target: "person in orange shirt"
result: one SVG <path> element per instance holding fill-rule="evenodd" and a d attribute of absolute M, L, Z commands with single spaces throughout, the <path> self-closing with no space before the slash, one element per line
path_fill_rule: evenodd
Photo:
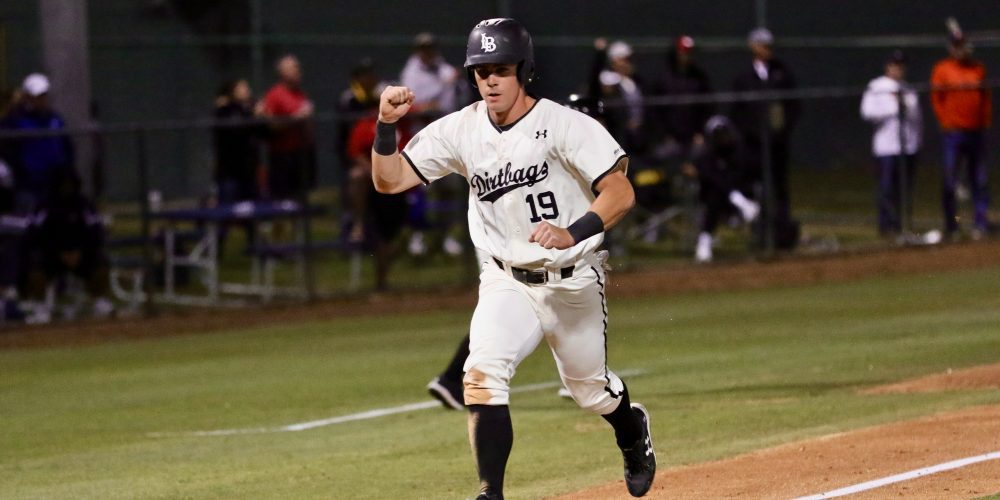
<path fill-rule="evenodd" d="M 944 152 L 942 205 L 945 219 L 945 234 L 952 237 L 959 228 L 955 193 L 958 180 L 958 167 L 961 160 L 966 159 L 974 206 L 973 239 L 978 239 L 986 235 L 989 227 L 987 216 L 989 197 L 985 156 L 986 151 L 985 130 L 991 125 L 991 98 L 989 88 L 982 88 L 985 78 L 985 65 L 972 58 L 972 47 L 961 33 L 953 33 L 949 40 L 949 57 L 938 62 L 933 68 L 931 82 L 934 89 L 931 94 L 932 105 L 942 131 Z"/>

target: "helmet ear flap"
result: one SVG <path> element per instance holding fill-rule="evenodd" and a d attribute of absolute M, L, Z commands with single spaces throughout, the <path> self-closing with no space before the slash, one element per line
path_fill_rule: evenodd
<path fill-rule="evenodd" d="M 470 84 L 474 89 L 478 89 L 478 85 L 477 85 L 475 77 L 473 68 L 471 66 L 466 68 L 467 78 Z"/>
<path fill-rule="evenodd" d="M 533 63 L 529 66 L 529 61 L 523 60 L 517 64 L 517 74 L 518 80 L 523 86 L 533 82 L 535 78 Z"/>

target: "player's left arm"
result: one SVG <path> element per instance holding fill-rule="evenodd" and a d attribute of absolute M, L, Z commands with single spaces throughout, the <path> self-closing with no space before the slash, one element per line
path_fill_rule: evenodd
<path fill-rule="evenodd" d="M 618 170 L 606 176 L 597 183 L 596 188 L 599 194 L 588 210 L 593 212 L 601 218 L 604 230 L 610 229 L 620 222 L 635 204 L 635 192 L 624 171 Z"/>
<path fill-rule="evenodd" d="M 535 242 L 547 249 L 566 249 L 594 235 L 611 228 L 619 222 L 635 204 L 635 196 L 633 188 L 622 168 L 603 177 L 595 186 L 595 190 L 599 193 L 590 206 L 586 214 L 566 228 L 557 227 L 545 221 L 540 222 L 535 228 L 529 238 L 529 242 Z M 628 162 L 624 157 L 621 161 Z"/>

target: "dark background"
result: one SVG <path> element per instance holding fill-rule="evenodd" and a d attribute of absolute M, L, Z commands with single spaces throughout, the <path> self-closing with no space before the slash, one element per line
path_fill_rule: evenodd
<path fill-rule="evenodd" d="M 353 2 L 306 0 L 89 0 L 90 68 L 93 94 L 102 124 L 199 119 L 211 115 L 214 92 L 225 79 L 249 77 L 258 96 L 272 83 L 272 60 L 287 52 L 298 54 L 303 64 L 306 90 L 316 102 L 320 117 L 320 170 L 323 183 L 337 183 L 339 170 L 334 149 L 334 108 L 352 66 L 365 55 L 374 58 L 384 79 L 396 79 L 410 51 L 411 37 L 423 30 L 438 34 L 446 57 L 454 66 L 463 63 L 466 34 L 479 19 L 506 15 L 519 19 L 534 36 L 539 79 L 532 91 L 557 100 L 578 89 L 588 74 L 594 37 L 622 38 L 635 45 L 638 74 L 651 83 L 662 75 L 667 47 L 679 33 L 692 34 L 700 46 L 698 58 L 719 90 L 729 90 L 733 75 L 746 64 L 745 34 L 763 20 L 776 36 L 777 56 L 787 62 L 803 87 L 862 86 L 881 73 L 884 58 L 894 46 L 904 46 L 911 57 L 910 81 L 927 81 L 932 63 L 946 55 L 944 18 L 955 15 L 977 46 L 976 55 L 995 71 L 1000 67 L 1000 6 L 994 1 L 813 0 L 601 1 L 405 1 Z M 805 101 L 802 121 L 794 136 L 793 163 L 794 168 L 855 169 L 867 164 L 871 129 L 857 117 L 858 96 Z M 210 140 L 207 130 L 177 128 L 154 133 L 150 145 L 152 182 L 170 196 L 198 196 L 207 189 L 211 162 Z M 0 50 L 0 89 L 17 85 L 28 72 L 43 71 L 38 10 L 35 1 L 0 2 L 0 27 L 5 35 Z M 133 141 L 109 135 L 106 162 L 109 199 L 134 198 L 136 152 Z M 935 165 L 940 155 L 933 116 L 925 97 L 926 146 L 921 162 Z M 260 37 L 252 36 L 254 23 L 259 20 Z M 255 65 L 254 46 L 261 62 Z"/>

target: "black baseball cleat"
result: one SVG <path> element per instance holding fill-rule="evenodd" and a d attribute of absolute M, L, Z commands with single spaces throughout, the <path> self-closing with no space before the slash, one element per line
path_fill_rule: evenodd
<path fill-rule="evenodd" d="M 461 382 L 454 381 L 439 377 L 437 377 L 427 384 L 428 393 L 436 399 L 441 402 L 444 407 L 450 409 L 461 410 L 465 408 L 462 384 Z"/>
<path fill-rule="evenodd" d="M 642 437 L 630 448 L 621 449 L 624 459 L 624 476 L 627 488 L 630 494 L 635 497 L 642 497 L 650 490 L 655 476 L 656 463 L 654 450 L 651 438 L 649 413 L 643 405 L 638 403 L 632 403 L 631 407 L 633 411 L 641 421 L 642 427 Z"/>
<path fill-rule="evenodd" d="M 481 492 L 476 496 L 476 500 L 503 500 L 503 495 L 498 493 L 492 492 Z"/>

